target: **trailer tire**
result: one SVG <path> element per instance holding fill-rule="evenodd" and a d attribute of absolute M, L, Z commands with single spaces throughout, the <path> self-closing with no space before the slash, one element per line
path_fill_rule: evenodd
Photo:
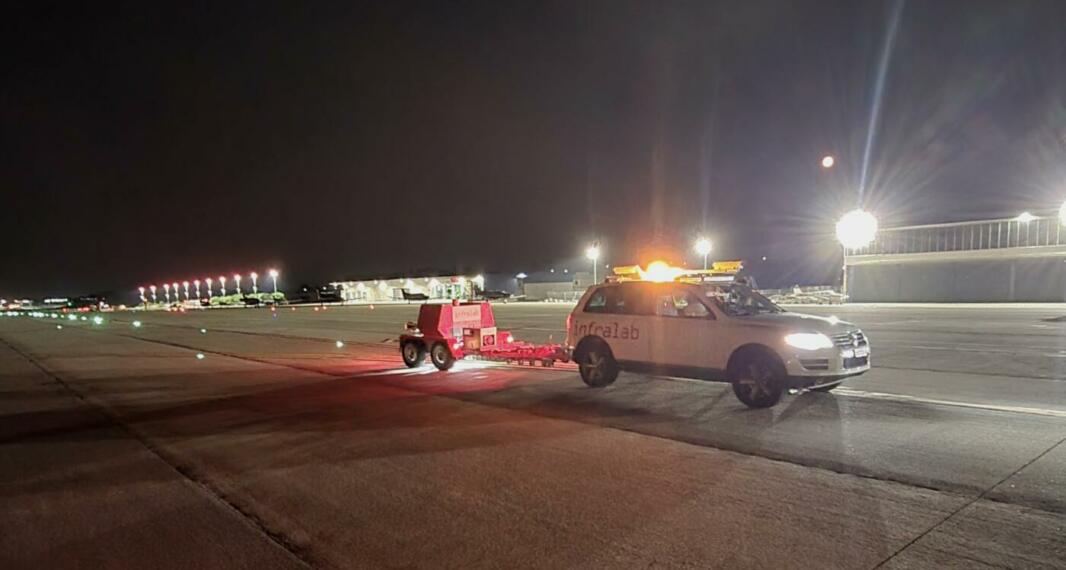
<path fill-rule="evenodd" d="M 424 362 L 427 351 L 423 343 L 414 340 L 410 340 L 405 342 L 401 348 L 401 355 L 406 366 L 410 368 L 415 368 L 421 366 Z"/>
<path fill-rule="evenodd" d="M 455 364 L 455 359 L 448 347 L 444 342 L 435 342 L 430 350 L 430 357 L 432 362 L 439 370 L 444 371 L 448 370 Z"/>

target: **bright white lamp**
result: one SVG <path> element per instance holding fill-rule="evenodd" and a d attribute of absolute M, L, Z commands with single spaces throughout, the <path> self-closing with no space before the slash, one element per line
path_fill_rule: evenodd
<path fill-rule="evenodd" d="M 858 249 L 868 246 L 875 239 L 878 227 L 878 222 L 875 216 L 869 212 L 861 209 L 857 209 L 843 215 L 836 225 L 836 236 L 841 245 L 848 249 Z"/>
<path fill-rule="evenodd" d="M 699 237 L 694 245 L 695 252 L 703 257 L 703 264 L 705 271 L 708 265 L 707 260 L 709 254 L 712 250 L 712 242 L 708 239 L 704 237 Z"/>

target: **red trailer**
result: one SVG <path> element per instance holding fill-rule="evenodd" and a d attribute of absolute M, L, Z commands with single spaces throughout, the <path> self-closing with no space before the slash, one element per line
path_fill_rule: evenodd
<path fill-rule="evenodd" d="M 451 304 L 425 304 L 421 306 L 417 323 L 408 323 L 405 331 L 400 337 L 400 350 L 405 364 L 412 368 L 422 365 L 428 352 L 431 361 L 439 370 L 449 370 L 456 360 L 470 357 L 535 365 L 538 361 L 543 366 L 553 366 L 556 361 L 567 361 L 568 357 L 562 346 L 557 344 L 540 345 L 515 341 L 510 332 L 497 330 L 491 305 L 486 302 L 455 302 Z"/>

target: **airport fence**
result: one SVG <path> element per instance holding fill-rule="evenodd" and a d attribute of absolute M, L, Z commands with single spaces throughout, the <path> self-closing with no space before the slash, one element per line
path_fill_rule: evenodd
<path fill-rule="evenodd" d="M 1066 245 L 1066 237 L 1062 231 L 1062 224 L 1058 216 L 1021 216 L 1014 218 L 887 228 L 880 230 L 872 243 L 865 247 L 846 250 L 848 255 L 882 255 L 984 250 L 1026 247 L 1040 247 Z"/>

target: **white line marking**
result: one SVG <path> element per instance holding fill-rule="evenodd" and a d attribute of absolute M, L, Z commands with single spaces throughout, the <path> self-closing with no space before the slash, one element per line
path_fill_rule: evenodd
<path fill-rule="evenodd" d="M 1012 351 L 1005 351 L 999 350 L 999 351 L 988 349 L 976 349 L 956 347 L 941 347 L 918 345 L 901 345 L 896 348 L 907 348 L 925 350 L 952 351 L 979 352 L 1014 352 Z"/>
<path fill-rule="evenodd" d="M 1017 413 L 1062 418 L 1066 418 L 1066 410 L 1057 410 L 1016 406 L 1007 406 L 991 404 L 984 404 L 927 398 L 897 394 L 863 391 L 840 387 L 834 390 L 832 394 L 861 398 L 888 400 L 909 403 L 917 403 L 930 404 L 1013 413 Z M 682 377 L 664 376 L 668 380 L 705 384 L 707 381 Z"/>
<path fill-rule="evenodd" d="M 662 378 L 675 381 L 687 382 L 694 383 L 702 384 L 715 383 L 704 380 L 689 378 L 669 376 L 663 376 Z"/>
<path fill-rule="evenodd" d="M 896 394 L 863 391 L 844 388 L 838 388 L 833 394 L 864 398 L 889 400 L 912 403 L 921 403 L 978 409 L 1053 417 L 1066 418 L 1066 410 L 1057 410 L 1016 406 L 1007 406 L 991 404 L 984 404 L 927 398 Z"/>
<path fill-rule="evenodd" d="M 404 374 L 414 374 L 420 371 L 416 368 L 396 368 L 398 369 L 385 370 L 362 373 L 355 372 L 358 376 L 367 377 Z"/>
<path fill-rule="evenodd" d="M 1013 349 L 991 348 L 967 348 L 960 346 L 939 346 L 917 345 L 895 345 L 894 348 L 942 351 L 976 352 L 981 353 L 1018 354 L 1027 354 L 1042 350 L 1054 349 L 1054 347 L 1018 347 Z"/>

